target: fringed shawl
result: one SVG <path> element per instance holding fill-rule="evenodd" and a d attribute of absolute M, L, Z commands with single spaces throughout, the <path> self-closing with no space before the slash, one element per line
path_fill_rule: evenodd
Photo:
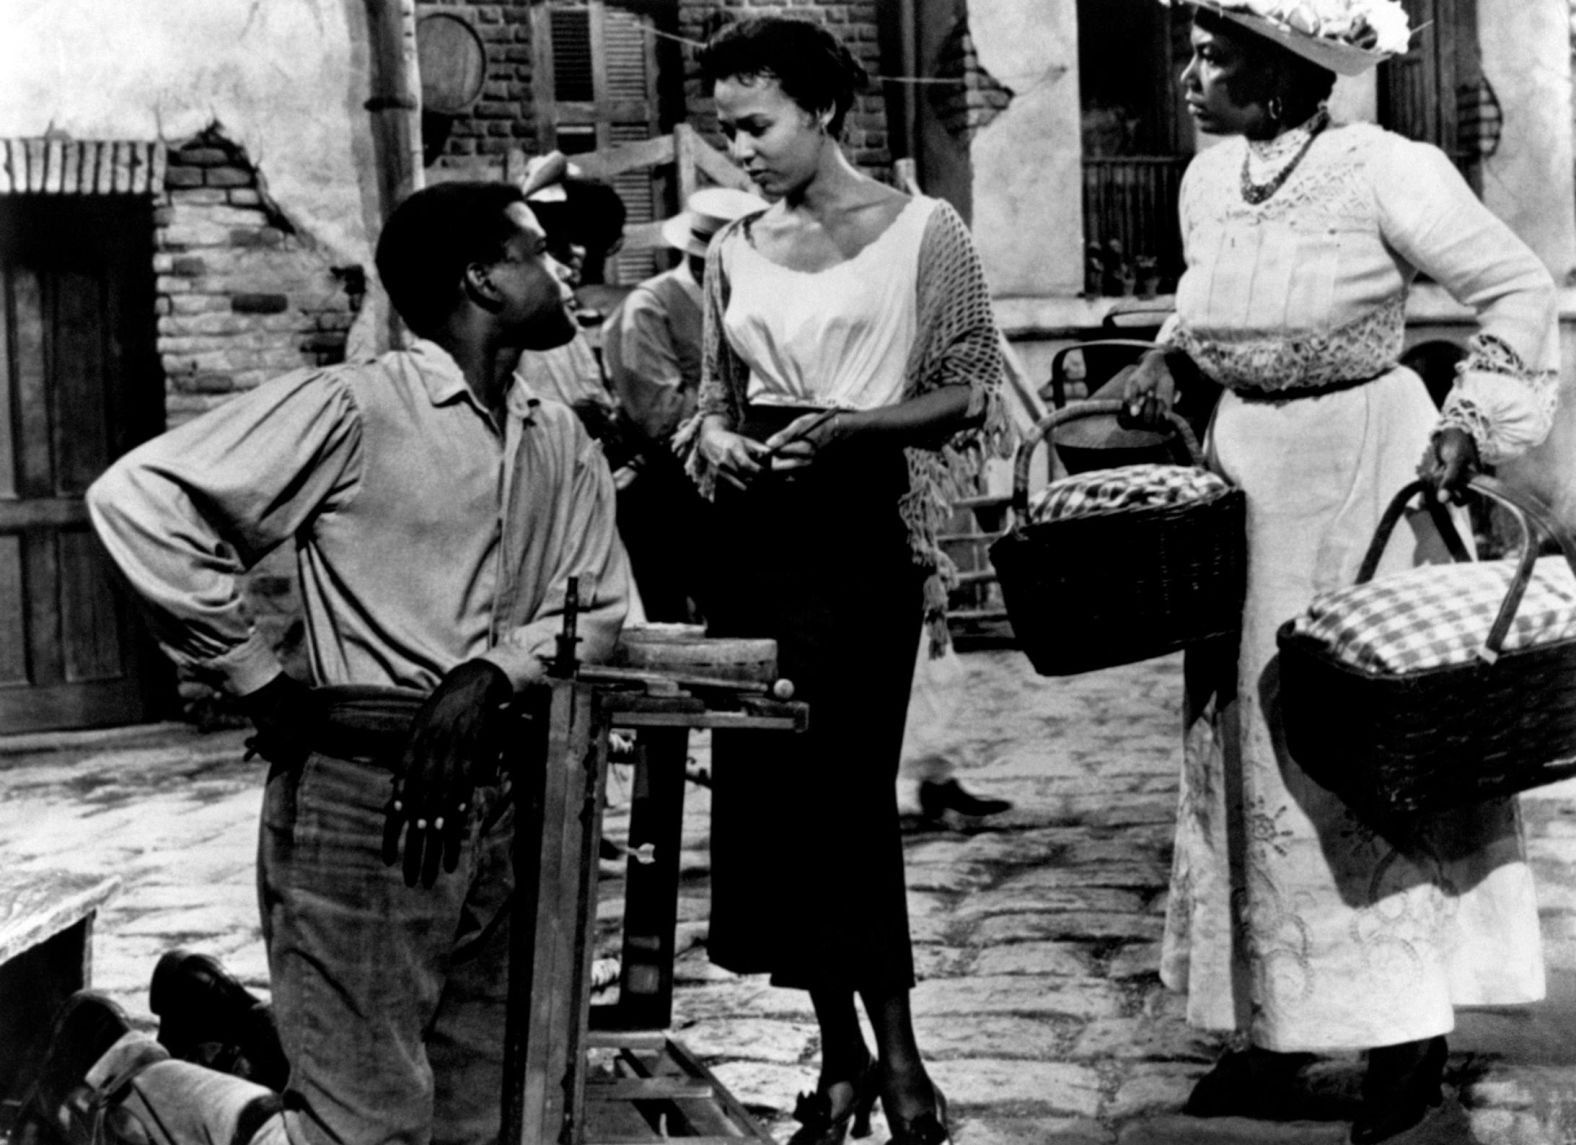
<path fill-rule="evenodd" d="M 987 456 L 1009 456 L 1014 435 L 1001 398 L 1003 367 L 998 333 L 981 264 L 966 225 L 950 204 L 939 200 L 926 226 L 918 257 L 916 337 L 905 367 L 904 401 L 952 384 L 970 387 L 969 415 L 975 426 L 954 435 L 940 448 L 906 448 L 910 490 L 895 507 L 906 526 L 913 563 L 932 571 L 924 586 L 925 616 L 933 656 L 947 647 L 946 609 L 948 589 L 956 583 L 956 569 L 937 539 L 952 514 L 951 504 L 958 498 L 976 494 Z M 728 225 L 711 244 L 706 263 L 702 373 L 696 412 L 676 436 L 675 446 L 688 453 L 687 469 L 705 496 L 713 496 L 716 476 L 696 446 L 700 421 L 713 414 L 724 416 L 733 427 L 742 424 L 750 369 L 727 342 L 722 323 L 730 289 L 721 265 L 723 244 L 741 240 L 750 216 Z"/>

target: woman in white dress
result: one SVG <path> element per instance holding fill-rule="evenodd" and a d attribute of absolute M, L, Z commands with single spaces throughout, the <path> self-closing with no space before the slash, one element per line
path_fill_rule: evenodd
<path fill-rule="evenodd" d="M 914 977 L 894 787 L 915 655 L 915 630 L 925 615 L 945 635 L 936 528 L 978 468 L 982 441 L 1001 438 L 1000 355 L 985 284 L 966 227 L 945 202 L 902 194 L 863 175 L 848 162 L 836 141 L 863 72 L 827 30 L 801 20 L 748 19 L 718 34 L 699 57 L 732 155 L 774 205 L 721 231 L 708 253 L 702 381 L 692 438 L 691 471 L 715 497 L 721 567 L 708 621 L 712 633 L 776 639 L 780 669 L 811 709 L 805 733 L 716 732 L 713 743 L 712 913 L 707 952 L 719 966 L 809 991 L 820 1027 L 822 1059 L 818 1088 L 800 1099 L 793 1145 L 840 1145 L 850 1127 L 861 1136 L 878 1095 L 897 1145 L 935 1145 L 948 1139 L 945 1106 L 919 1059 L 909 1004 Z M 860 1032 L 855 1000 L 861 1000 L 877 1041 L 873 1057 Z"/>
<path fill-rule="evenodd" d="M 1531 1003 L 1545 990 L 1537 914 L 1514 798 L 1420 821 L 1407 841 L 1377 835 L 1288 757 L 1279 731 L 1275 631 L 1320 592 L 1351 583 L 1384 505 L 1418 471 L 1444 496 L 1480 465 L 1497 463 L 1539 443 L 1552 422 L 1557 361 L 1554 284 L 1537 258 L 1479 202 L 1442 152 L 1367 124 L 1332 125 L 1324 105 L 1337 69 L 1353 73 L 1406 46 L 1406 17 L 1395 0 L 1348 0 L 1323 6 L 1324 35 L 1279 18 L 1274 0 L 1232 1 L 1195 10 L 1192 60 L 1180 77 L 1188 105 L 1202 131 L 1234 137 L 1201 151 L 1185 173 L 1180 210 L 1188 268 L 1178 287 L 1176 316 L 1127 384 L 1131 413 L 1144 422 L 1172 400 L 1168 355 L 1185 354 L 1224 388 L 1207 440 L 1210 462 L 1247 494 L 1249 583 L 1239 648 L 1188 657 L 1184 774 L 1161 976 L 1188 995 L 1189 1022 L 1207 1029 L 1244 1031 L 1253 1049 L 1227 1058 L 1196 1087 L 1186 1111 L 1202 1115 L 1269 1112 L 1307 1051 L 1370 1050 L 1354 1143 L 1384 1141 L 1420 1122 L 1438 1102 L 1454 1005 Z M 1441 416 L 1415 373 L 1399 366 L 1407 288 L 1421 270 L 1477 314 L 1478 328 Z M 1421 522 L 1393 540 L 1380 572 L 1436 558 L 1438 539 Z"/>

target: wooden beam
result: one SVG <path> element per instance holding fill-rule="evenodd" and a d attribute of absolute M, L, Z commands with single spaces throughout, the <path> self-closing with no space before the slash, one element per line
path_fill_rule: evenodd
<path fill-rule="evenodd" d="M 652 139 L 626 144 L 621 144 L 572 157 L 570 161 L 589 178 L 608 180 L 627 171 L 670 163 L 675 160 L 675 139 L 673 135 L 663 135 Z"/>

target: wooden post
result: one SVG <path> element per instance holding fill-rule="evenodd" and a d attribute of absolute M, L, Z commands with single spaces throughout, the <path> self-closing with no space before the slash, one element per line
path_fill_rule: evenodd
<path fill-rule="evenodd" d="M 417 53 L 415 0 L 366 0 L 371 66 L 371 94 L 364 106 L 372 114 L 372 131 L 378 180 L 380 216 L 385 221 L 396 205 L 424 183 L 421 126 L 420 78 Z M 390 346 L 400 346 L 403 336 L 399 317 L 389 308 L 387 333 Z"/>

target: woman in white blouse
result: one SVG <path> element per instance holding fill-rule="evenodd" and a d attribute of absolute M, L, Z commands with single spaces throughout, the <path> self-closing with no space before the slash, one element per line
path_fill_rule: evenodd
<path fill-rule="evenodd" d="M 902 194 L 857 171 L 837 142 L 863 72 L 827 30 L 801 20 L 747 19 L 717 35 L 699 57 L 732 155 L 774 204 L 723 229 L 708 252 L 702 378 L 690 469 L 716 500 L 721 570 L 707 617 L 713 634 L 775 638 L 780 669 L 810 706 L 804 733 L 715 732 L 713 755 L 711 960 L 740 973 L 770 972 L 776 985 L 808 990 L 820 1026 L 821 1074 L 815 1092 L 801 1097 L 792 1145 L 841 1145 L 849 1129 L 863 1136 L 871 1103 L 879 1095 L 896 1145 L 938 1145 L 948 1137 L 945 1107 L 919 1056 L 908 1002 L 914 977 L 894 787 L 915 655 L 914 630 L 925 616 L 945 638 L 937 528 L 948 502 L 977 471 L 982 440 L 1001 437 L 1001 362 L 989 299 L 967 228 L 945 202 Z M 874 1056 L 861 1035 L 855 999 L 862 1001 L 876 1041 Z"/>
<path fill-rule="evenodd" d="M 1226 1058 L 1194 1090 L 1187 1112 L 1271 1116 L 1308 1052 L 1368 1048 L 1368 1070 L 1353 1142 L 1382 1142 L 1420 1122 L 1438 1102 L 1454 1006 L 1534 1002 L 1544 991 L 1538 920 L 1515 800 L 1487 803 L 1418 823 L 1415 838 L 1400 842 L 1375 834 L 1286 755 L 1277 720 L 1276 629 L 1322 591 L 1350 584 L 1385 503 L 1420 471 L 1444 497 L 1476 468 L 1517 455 L 1545 437 L 1553 414 L 1557 357 L 1553 282 L 1537 258 L 1479 202 L 1442 152 L 1367 124 L 1333 125 L 1324 106 L 1337 70 L 1357 72 L 1406 45 L 1406 17 L 1394 0 L 1326 4 L 1324 35 L 1282 18 L 1276 0 L 1227 0 L 1223 10 L 1197 9 L 1183 93 L 1201 131 L 1234 137 L 1203 150 L 1185 173 L 1180 210 L 1188 267 L 1178 287 L 1175 318 L 1128 382 L 1129 411 L 1145 422 L 1172 400 L 1168 356 L 1184 353 L 1225 388 L 1208 434 L 1210 463 L 1247 493 L 1249 581 L 1240 647 L 1188 658 L 1185 766 L 1161 976 L 1188 995 L 1188 1020 L 1203 1028 L 1246 1032 L 1252 1049 Z M 1417 375 L 1399 365 L 1408 285 L 1422 271 L 1477 313 L 1478 329 L 1441 416 Z M 1438 558 L 1438 539 L 1420 522 L 1393 541 L 1380 571 Z"/>

